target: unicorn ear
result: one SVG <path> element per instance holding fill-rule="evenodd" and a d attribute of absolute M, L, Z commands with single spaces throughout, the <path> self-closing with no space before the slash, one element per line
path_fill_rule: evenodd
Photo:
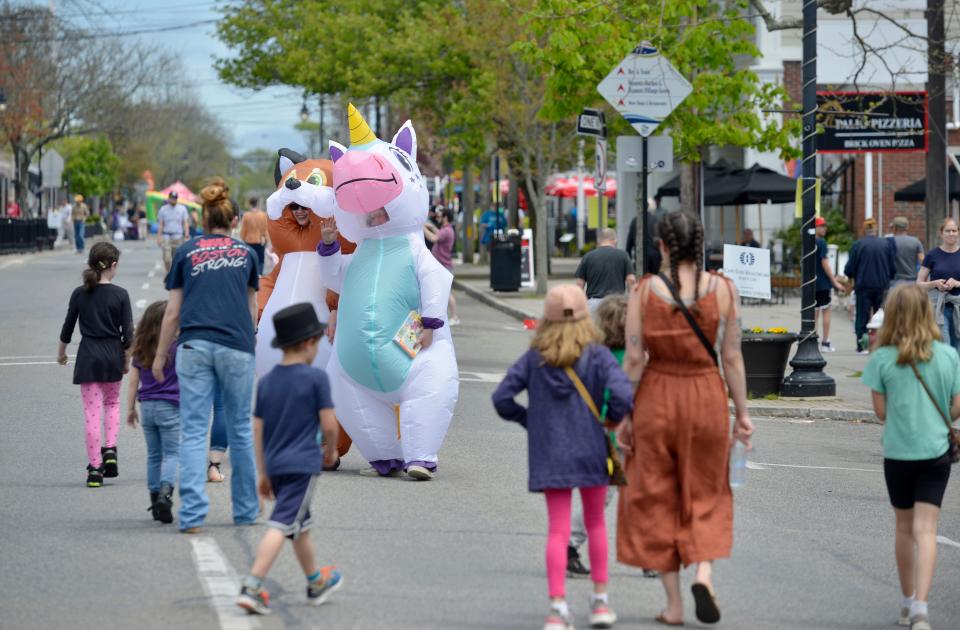
<path fill-rule="evenodd" d="M 393 144 L 407 153 L 416 161 L 417 147 L 416 134 L 410 120 L 407 120 L 397 132 L 392 141 Z"/>
<path fill-rule="evenodd" d="M 347 151 L 346 147 L 334 141 L 329 141 L 329 150 L 330 158 L 334 163 L 338 161 Z"/>
<path fill-rule="evenodd" d="M 278 187 L 282 178 L 285 173 L 286 173 L 298 163 L 304 162 L 306 159 L 302 154 L 287 148 L 281 148 L 278 152 L 278 159 L 275 168 L 275 183 Z"/>

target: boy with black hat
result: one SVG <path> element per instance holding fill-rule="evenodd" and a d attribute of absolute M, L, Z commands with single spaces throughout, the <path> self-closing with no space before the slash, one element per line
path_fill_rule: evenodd
<path fill-rule="evenodd" d="M 300 302 L 278 311 L 273 319 L 277 335 L 271 344 L 283 350 L 282 361 L 259 381 L 254 416 L 254 439 L 259 474 L 258 489 L 263 498 L 275 498 L 274 509 L 267 524 L 269 529 L 262 539 L 249 576 L 245 578 L 236 604 L 252 614 L 269 614 L 269 594 L 262 587 L 262 581 L 282 549 L 284 537 L 291 539 L 298 559 L 307 578 L 307 597 L 310 604 L 318 605 L 342 585 L 342 575 L 333 567 L 317 568 L 308 528 L 312 526 L 310 505 L 316 483 L 323 466 L 331 466 L 336 462 L 338 430 L 326 372 L 312 366 L 325 326 L 319 322 L 313 305 Z M 318 418 L 323 441 L 318 439 Z"/>

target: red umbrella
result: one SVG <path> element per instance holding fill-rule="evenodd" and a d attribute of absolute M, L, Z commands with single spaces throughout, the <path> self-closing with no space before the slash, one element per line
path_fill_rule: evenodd
<path fill-rule="evenodd" d="M 547 185 L 547 194 L 553 196 L 567 198 L 571 198 L 576 197 L 578 186 L 577 180 L 574 176 L 573 178 L 561 178 L 557 180 L 551 185 Z M 592 177 L 585 177 L 583 186 L 585 196 L 593 197 L 597 195 L 597 191 Z M 617 187 L 615 178 L 607 178 L 604 197 L 616 197 Z"/>

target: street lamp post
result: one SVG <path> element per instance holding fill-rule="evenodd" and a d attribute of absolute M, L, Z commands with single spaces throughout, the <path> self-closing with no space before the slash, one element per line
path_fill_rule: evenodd
<path fill-rule="evenodd" d="M 802 223 L 801 227 L 802 249 L 801 269 L 802 273 L 801 320 L 800 342 L 796 353 L 790 364 L 795 370 L 783 382 L 781 394 L 788 397 L 836 396 L 836 385 L 833 379 L 823 372 L 826 363 L 819 350 L 815 326 L 815 285 L 816 243 L 814 230 L 816 193 L 816 111 L 817 53 L 816 48 L 817 0 L 804 0 L 802 16 L 803 23 L 802 114 L 802 187 Z"/>

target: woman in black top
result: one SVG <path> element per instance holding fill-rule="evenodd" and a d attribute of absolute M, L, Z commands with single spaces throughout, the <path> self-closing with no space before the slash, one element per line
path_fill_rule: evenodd
<path fill-rule="evenodd" d="M 117 457 L 116 446 L 120 423 L 120 403 L 119 396 L 122 379 L 128 368 L 126 352 L 133 340 L 132 312 L 127 291 L 111 283 L 117 271 L 119 251 L 112 243 L 100 242 L 91 248 L 83 278 L 84 285 L 73 290 L 60 337 L 58 361 L 62 366 L 67 364 L 66 351 L 78 319 L 82 337 L 77 353 L 74 372 L 74 383 L 80 385 L 84 405 L 86 444 L 89 462 L 87 469 L 87 487 L 101 487 L 103 477 L 117 477 Z M 104 417 L 106 444 L 101 446 L 101 413 Z"/>

